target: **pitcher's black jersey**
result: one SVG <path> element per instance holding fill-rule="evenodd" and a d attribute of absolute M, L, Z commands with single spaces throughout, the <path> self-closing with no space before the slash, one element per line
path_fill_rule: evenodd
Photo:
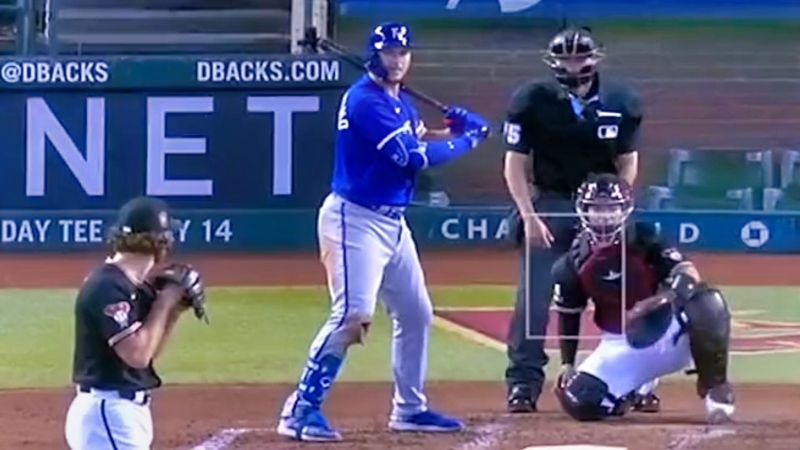
<path fill-rule="evenodd" d="M 77 296 L 75 307 L 75 348 L 73 364 L 73 381 L 82 386 L 106 390 L 146 390 L 161 386 L 161 381 L 151 365 L 143 370 L 129 367 L 115 352 L 114 346 L 130 336 L 140 328 L 151 307 L 155 294 L 148 286 L 135 286 L 117 265 L 105 263 L 94 270 L 86 279 Z"/>

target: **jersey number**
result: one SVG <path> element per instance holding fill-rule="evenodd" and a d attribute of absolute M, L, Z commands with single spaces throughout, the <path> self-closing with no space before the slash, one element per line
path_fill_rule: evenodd
<path fill-rule="evenodd" d="M 346 106 L 349 92 L 343 95 L 340 105 L 338 113 L 337 122 L 337 130 L 346 130 L 349 126 L 349 121 L 347 117 L 347 110 Z"/>
<path fill-rule="evenodd" d="M 508 122 L 504 122 L 504 134 L 507 145 L 516 145 L 520 143 L 521 133 L 521 126 L 518 124 Z"/>

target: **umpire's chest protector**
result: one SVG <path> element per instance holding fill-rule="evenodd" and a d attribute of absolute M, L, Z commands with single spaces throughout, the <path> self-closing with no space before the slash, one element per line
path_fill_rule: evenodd
<path fill-rule="evenodd" d="M 533 140 L 534 156 L 537 149 L 553 150 L 545 153 L 551 159 L 559 158 L 559 162 L 583 166 L 585 172 L 596 172 L 613 170 L 614 161 L 620 150 L 621 135 L 625 133 L 628 110 L 626 96 L 613 85 L 605 86 L 601 83 L 598 94 L 583 103 L 583 111 L 580 116 L 574 111 L 572 99 L 566 91 L 558 87 L 540 90 L 537 95 L 534 122 L 536 126 Z"/>

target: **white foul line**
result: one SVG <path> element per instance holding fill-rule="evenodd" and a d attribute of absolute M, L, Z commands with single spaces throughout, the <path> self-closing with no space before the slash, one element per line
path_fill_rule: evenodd
<path fill-rule="evenodd" d="M 221 430 L 205 441 L 194 447 L 190 450 L 224 450 L 230 446 L 238 437 L 244 434 L 256 430 L 247 428 L 230 428 Z"/>
<path fill-rule="evenodd" d="M 476 432 L 477 436 L 471 440 L 458 447 L 458 450 L 490 450 L 500 443 L 502 435 L 506 428 L 504 425 L 494 424 L 488 424 L 478 428 Z"/>
<path fill-rule="evenodd" d="M 711 429 L 707 428 L 702 430 L 682 433 L 677 436 L 670 441 L 667 447 L 668 450 L 689 450 L 695 447 L 700 443 L 704 441 L 716 439 L 726 436 L 736 434 L 736 431 L 732 429 Z"/>

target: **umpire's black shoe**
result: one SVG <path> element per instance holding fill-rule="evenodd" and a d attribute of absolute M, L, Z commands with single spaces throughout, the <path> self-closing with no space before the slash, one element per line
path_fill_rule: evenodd
<path fill-rule="evenodd" d="M 507 401 L 507 410 L 511 413 L 530 413 L 538 411 L 530 390 L 522 386 L 515 386 L 511 388 Z"/>

